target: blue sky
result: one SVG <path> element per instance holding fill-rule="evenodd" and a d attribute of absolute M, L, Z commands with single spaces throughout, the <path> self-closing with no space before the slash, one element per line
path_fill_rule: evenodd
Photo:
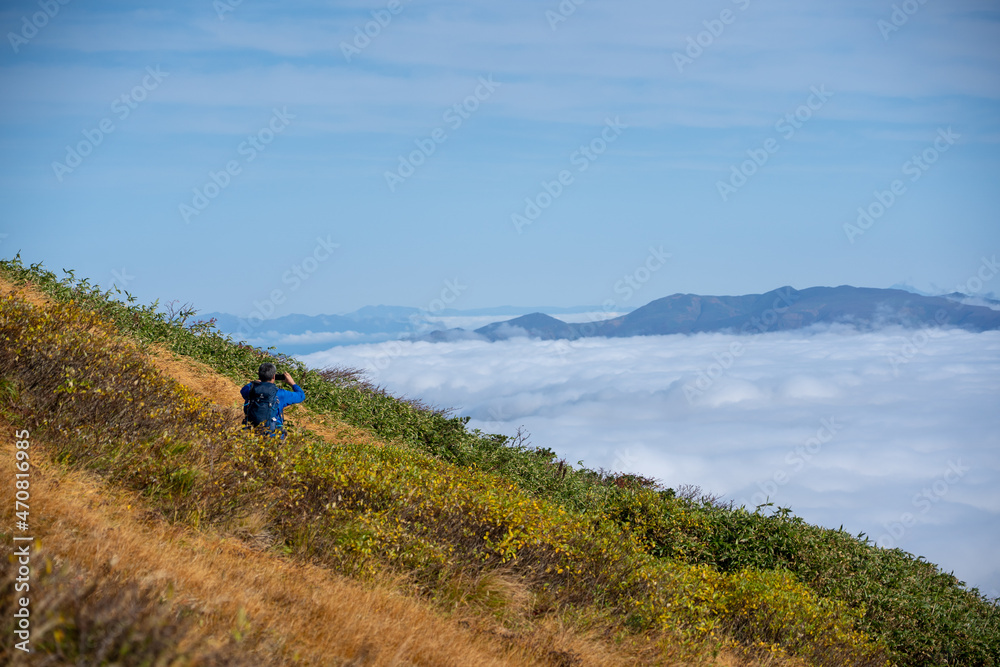
<path fill-rule="evenodd" d="M 603 304 L 630 309 L 670 293 L 741 294 L 792 286 L 852 284 L 881 287 L 904 281 L 924 290 L 953 290 L 999 250 L 1000 7 L 985 0 L 895 2 L 820 2 L 787 0 L 488 2 L 473 1 L 271 2 L 148 2 L 18 1 L 3 3 L 0 55 L 0 234 L 0 254 L 71 269 L 106 287 L 117 281 L 145 301 L 177 299 L 243 316 L 264 305 L 274 313 L 344 313 L 372 303 L 426 307 L 447 291 L 454 307 Z M 627 299 L 613 288 L 626 276 L 642 278 Z M 641 271 L 655 251 L 670 257 L 656 272 Z M 858 228 L 859 206 L 877 215 Z"/>

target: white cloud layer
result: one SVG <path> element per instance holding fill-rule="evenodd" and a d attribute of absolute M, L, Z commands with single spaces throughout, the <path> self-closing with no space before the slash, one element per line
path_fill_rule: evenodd
<path fill-rule="evenodd" d="M 691 483 L 751 506 L 769 499 L 813 523 L 850 530 L 925 557 L 990 595 L 1000 596 L 1000 454 L 1000 333 L 889 330 L 860 334 L 843 328 L 743 337 L 716 334 L 565 341 L 510 340 L 505 342 L 399 343 L 342 347 L 303 358 L 310 366 L 345 365 L 366 369 L 372 378 L 396 394 L 414 397 L 473 416 L 469 427 L 510 434 L 524 424 L 536 445 L 551 447 L 570 461 L 657 477 L 670 486 Z"/>

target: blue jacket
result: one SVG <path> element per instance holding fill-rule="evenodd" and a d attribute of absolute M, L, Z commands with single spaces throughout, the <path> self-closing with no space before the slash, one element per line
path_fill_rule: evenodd
<path fill-rule="evenodd" d="M 276 396 L 278 405 L 277 420 L 277 429 L 283 429 L 283 410 L 286 406 L 302 403 L 305 399 L 305 394 L 303 389 L 297 385 L 292 385 L 292 390 L 278 389 Z M 245 401 L 249 398 L 249 393 L 253 385 L 252 381 L 240 389 L 240 392 Z"/>

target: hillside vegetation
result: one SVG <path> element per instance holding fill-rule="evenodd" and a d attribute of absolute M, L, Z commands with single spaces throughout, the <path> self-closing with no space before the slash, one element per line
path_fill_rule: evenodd
<path fill-rule="evenodd" d="M 931 564 L 898 550 L 880 550 L 863 537 L 811 526 L 783 510 L 768 513 L 721 505 L 709 497 L 660 487 L 654 480 L 576 468 L 525 441 L 467 430 L 466 421 L 384 393 L 350 370 L 311 370 L 287 356 L 238 344 L 187 312 L 168 314 L 117 295 L 15 260 L 0 263 L 5 278 L 46 296 L 32 301 L 23 289 L 0 299 L 0 392 L 5 419 L 37 433 L 47 456 L 67 474 L 86 470 L 195 537 L 219 535 L 239 538 L 253 549 L 372 585 L 390 579 L 398 589 L 461 621 L 504 663 L 527 660 L 543 664 L 746 662 L 750 664 L 876 665 L 1000 665 L 1000 608 Z M 308 409 L 291 412 L 291 435 L 281 444 L 241 431 L 232 402 L 210 401 L 158 370 L 154 353 L 159 350 L 241 384 L 267 359 L 293 374 L 308 394 Z M 168 612 L 154 608 L 147 615 L 132 614 L 161 653 L 208 665 L 248 652 L 263 662 L 311 662 L 265 632 L 250 638 L 236 626 L 227 638 L 198 649 L 197 631 L 184 625 L 173 634 L 152 632 Z M 43 646 L 55 653 L 85 646 L 80 625 L 53 623 Z M 166 604 L 139 585 L 128 604 L 145 608 Z M 344 664 L 361 654 L 356 646 L 343 648 Z M 409 658 L 414 664 L 449 664 L 446 659 Z M 168 613 L 188 619 L 196 612 L 173 609 Z M 285 608 L 298 608 L 291 591 Z"/>

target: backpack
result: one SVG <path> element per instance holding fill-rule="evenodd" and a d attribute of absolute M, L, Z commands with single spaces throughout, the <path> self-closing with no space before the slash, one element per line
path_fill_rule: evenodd
<path fill-rule="evenodd" d="M 270 431 L 274 431 L 278 429 L 277 419 L 279 406 L 277 399 L 278 388 L 272 383 L 266 383 L 255 381 L 250 388 L 248 397 L 244 405 L 244 413 L 245 417 L 243 423 L 249 427 L 264 426 Z"/>

